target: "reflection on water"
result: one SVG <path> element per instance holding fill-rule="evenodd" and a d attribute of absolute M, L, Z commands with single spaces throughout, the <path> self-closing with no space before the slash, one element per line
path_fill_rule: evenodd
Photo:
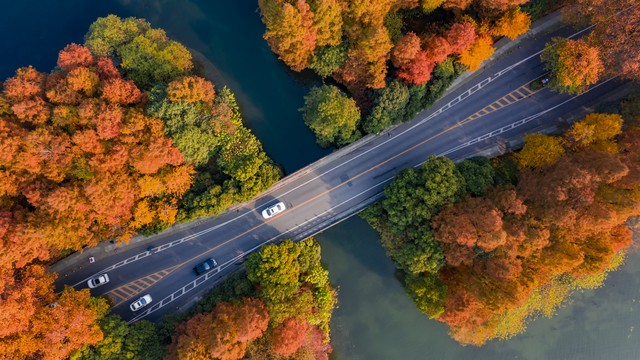
<path fill-rule="evenodd" d="M 573 360 L 606 359 L 640 359 L 640 256 L 635 253 L 628 256 L 626 264 L 618 271 L 610 274 L 603 288 L 579 294 L 552 319 L 543 318 L 531 323 L 525 333 L 506 341 L 493 341 L 481 348 L 459 345 L 448 337 L 446 326 L 427 318 L 417 311 L 394 275 L 394 267 L 379 244 L 377 234 L 361 218 L 352 218 L 316 236 L 322 246 L 323 260 L 328 266 L 332 283 L 339 287 L 339 308 L 335 311 L 332 323 L 332 339 L 336 360 L 373 360 L 472 359 L 476 360 L 493 359 L 569 359 Z"/>

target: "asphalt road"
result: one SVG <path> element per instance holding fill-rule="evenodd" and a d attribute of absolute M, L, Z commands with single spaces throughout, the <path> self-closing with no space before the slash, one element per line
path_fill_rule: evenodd
<path fill-rule="evenodd" d="M 245 256 L 263 245 L 289 238 L 303 239 L 347 218 L 381 197 L 384 187 L 398 171 L 406 167 L 419 165 L 431 155 L 446 155 L 455 161 L 481 154 L 498 143 L 506 151 L 510 140 L 521 138 L 525 134 L 558 124 L 559 119 L 583 113 L 608 96 L 623 84 L 614 79 L 600 83 L 579 97 L 555 94 L 546 89 L 535 92 L 526 85 L 546 74 L 537 54 L 552 36 L 570 36 L 574 31 L 565 28 L 553 33 L 531 38 L 472 76 L 462 85 L 414 119 L 378 136 L 371 136 L 336 152 L 287 177 L 256 199 L 217 217 L 197 221 L 181 229 L 156 236 L 152 242 L 154 249 L 147 252 L 148 244 L 130 247 L 127 251 L 118 252 L 74 271 L 61 272 L 56 284 L 59 290 L 66 284 L 78 289 L 86 287 L 87 279 L 105 272 L 110 276 L 110 283 L 92 290 L 93 296 L 106 294 L 114 300 L 113 312 L 120 314 L 125 320 L 134 321 L 144 318 L 154 320 L 192 301 L 196 295 L 213 286 L 227 275 L 239 269 Z M 262 218 L 259 211 L 278 201 L 284 201 L 288 210 L 267 221 Z M 210 257 L 217 259 L 220 268 L 199 277 L 193 271 L 194 266 Z M 129 304 L 145 294 L 151 294 L 153 302 L 135 313 L 129 309 Z"/>

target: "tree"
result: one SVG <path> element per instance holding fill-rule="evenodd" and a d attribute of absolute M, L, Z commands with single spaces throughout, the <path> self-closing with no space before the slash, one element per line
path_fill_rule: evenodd
<path fill-rule="evenodd" d="M 394 66 L 398 68 L 401 68 L 406 66 L 414 60 L 421 51 L 421 40 L 414 32 L 410 32 L 400 38 L 394 47 L 391 55 L 391 59 Z"/>
<path fill-rule="evenodd" d="M 215 94 L 213 84 L 205 79 L 197 76 L 186 76 L 175 80 L 170 83 L 167 88 L 167 96 L 170 101 L 175 102 L 184 102 L 191 103 L 201 101 L 207 104 L 212 104 Z"/>
<path fill-rule="evenodd" d="M 393 46 L 387 30 L 383 27 L 366 27 L 358 35 L 357 39 L 353 39 L 348 53 L 348 57 L 343 67 L 338 75 L 340 80 L 351 89 L 355 91 L 363 91 L 367 88 L 378 89 L 385 87 L 385 79 L 387 71 L 386 63 L 389 58 L 389 52 Z"/>
<path fill-rule="evenodd" d="M 449 42 L 444 38 L 440 36 L 429 36 L 425 41 L 424 50 L 426 54 L 429 59 L 436 63 L 441 63 L 452 53 Z"/>
<path fill-rule="evenodd" d="M 364 119 L 363 130 L 367 133 L 378 133 L 383 130 L 392 125 L 403 121 L 404 109 L 409 100 L 409 91 L 406 85 L 399 81 L 395 80 L 390 82 L 388 86 L 376 92 L 374 103 L 369 115 Z"/>
<path fill-rule="evenodd" d="M 313 0 L 309 2 L 311 9 L 313 12 L 313 25 L 316 30 L 317 35 L 316 42 L 317 46 L 335 46 L 340 44 L 342 37 L 343 20 L 342 18 L 343 6 L 339 0 Z"/>
<path fill-rule="evenodd" d="M 399 173 L 385 189 L 385 195 L 386 199 L 382 201 L 382 206 L 388 215 L 388 220 L 392 227 L 397 232 L 403 231 L 406 227 L 414 226 L 422 221 L 430 219 L 434 215 L 443 207 L 451 203 L 456 197 L 463 182 L 462 178 L 451 161 L 443 157 L 437 157 L 431 156 L 417 171 L 406 169 Z"/>
<path fill-rule="evenodd" d="M 333 145 L 339 146 L 347 144 L 357 139 L 360 135 L 357 129 L 357 126 L 360 119 L 360 112 L 354 100 L 349 98 L 334 86 L 324 85 L 320 87 L 315 87 L 310 90 L 309 94 L 305 96 L 305 104 L 301 111 L 305 122 L 316 134 L 317 141 L 321 146 L 326 147 Z"/>
<path fill-rule="evenodd" d="M 175 78 L 184 75 L 192 69 L 193 65 L 190 52 L 183 45 L 168 39 L 164 30 L 151 28 L 149 23 L 144 20 L 132 18 L 122 19 L 114 15 L 110 15 L 104 18 L 100 18 L 93 23 L 85 37 L 86 46 L 97 56 L 104 57 L 115 55 L 121 60 L 121 66 L 125 71 L 127 77 L 135 82 L 137 86 L 143 89 L 149 89 L 157 82 L 169 82 Z"/>
<path fill-rule="evenodd" d="M 501 12 L 506 10 L 510 8 L 512 9 L 527 2 L 527 0 L 479 0 L 479 6 L 488 10 Z"/>
<path fill-rule="evenodd" d="M 421 274 L 417 275 L 407 275 L 404 281 L 405 291 L 412 299 L 420 311 L 424 313 L 430 318 L 436 318 L 440 316 L 444 310 L 444 303 L 446 292 L 446 287 L 443 282 L 438 279 L 437 275 L 433 274 Z"/>
<path fill-rule="evenodd" d="M 623 121 L 621 116 L 616 114 L 602 114 L 594 113 L 588 115 L 582 120 L 573 124 L 569 130 L 564 134 L 568 141 L 575 147 L 587 146 L 592 144 L 609 140 L 622 133 L 622 125 Z"/>
<path fill-rule="evenodd" d="M 339 44 L 340 45 L 319 47 L 317 48 L 311 61 L 309 67 L 322 77 L 332 76 L 347 60 L 347 51 L 348 45 L 345 41 Z"/>
<path fill-rule="evenodd" d="M 268 29 L 263 36 L 267 41 L 274 52 L 289 66 L 296 71 L 300 71 L 308 66 L 317 44 L 317 28 L 313 26 L 314 20 L 314 15 L 308 3 L 304 0 L 299 0 L 292 2 L 287 2 L 280 0 L 261 0 L 259 3 L 262 15 L 262 19 Z M 327 39 L 330 34 L 324 33 Z M 334 19 L 329 19 L 330 24 Z M 326 29 L 328 33 L 331 28 Z"/>
<path fill-rule="evenodd" d="M 445 0 L 421 0 L 420 3 L 423 12 L 427 14 L 433 11 L 439 7 L 444 3 L 445 3 Z"/>
<path fill-rule="evenodd" d="M 213 358 L 231 360 L 241 359 L 245 355 L 247 343 L 259 338 L 266 331 L 269 321 L 269 315 L 264 303 L 260 299 L 250 298 L 244 298 L 241 303 L 235 304 L 223 302 L 219 303 L 211 313 L 197 314 L 184 323 L 177 327 L 173 340 L 174 346 L 169 350 L 168 359 L 176 359 Z"/>
<path fill-rule="evenodd" d="M 473 44 L 461 53 L 459 61 L 461 64 L 465 65 L 472 71 L 478 69 L 482 62 L 487 59 L 493 54 L 495 49 L 493 47 L 492 42 L 490 37 L 480 37 L 475 40 Z"/>
<path fill-rule="evenodd" d="M 473 24 L 466 23 L 457 23 L 453 24 L 446 34 L 445 37 L 449 44 L 452 53 L 461 53 L 474 43 L 477 37 Z"/>
<path fill-rule="evenodd" d="M 398 77 L 410 84 L 419 85 L 423 85 L 430 80 L 432 72 L 436 64 L 431 60 L 430 60 L 425 52 L 421 51 L 412 61 L 398 71 Z"/>
<path fill-rule="evenodd" d="M 541 59 L 545 64 L 545 68 L 551 72 L 550 77 L 550 86 L 555 90 L 572 94 L 578 94 L 583 92 L 591 85 L 596 83 L 604 70 L 604 67 L 600 57 L 598 49 L 589 45 L 584 39 L 575 40 L 558 38 L 554 38 L 546 45 L 544 50 L 541 55 Z"/>
<path fill-rule="evenodd" d="M 575 0 L 563 10 L 563 17 L 570 22 L 578 25 L 593 24 L 595 27 L 588 37 L 589 45 L 597 48 L 606 71 L 609 76 L 621 76 L 628 79 L 638 79 L 640 75 L 640 60 L 638 56 L 640 45 L 638 34 L 640 30 L 640 11 L 635 1 L 631 0 L 598 1 L 594 0 Z"/>
<path fill-rule="evenodd" d="M 131 17 L 122 19 L 115 15 L 108 15 L 107 17 L 99 18 L 91 25 L 88 32 L 85 36 L 85 43 L 92 53 L 99 57 L 110 57 L 114 55 L 121 46 L 132 41 L 137 36 L 145 32 L 151 28 L 150 24 L 143 19 L 138 19 Z"/>
<path fill-rule="evenodd" d="M 252 254 L 247 261 L 247 277 L 253 282 L 259 284 L 261 296 L 270 301 L 282 301 L 292 296 L 300 288 L 300 265 L 297 260 L 300 253 L 300 248 L 290 241 L 285 241 L 277 246 L 273 245 L 267 246 L 262 248 L 259 253 Z"/>
<path fill-rule="evenodd" d="M 494 34 L 507 37 L 513 40 L 525 33 L 529 30 L 531 23 L 530 15 L 525 12 L 522 12 L 519 7 L 515 7 L 504 13 L 496 23 L 493 30 Z"/>
<path fill-rule="evenodd" d="M 291 356 L 302 347 L 307 337 L 307 332 L 309 329 L 309 325 L 305 320 L 297 318 L 291 318 L 286 320 L 274 329 L 271 336 L 271 348 L 274 353 L 286 357 Z"/>
<path fill-rule="evenodd" d="M 538 167 L 550 165 L 556 162 L 564 155 L 565 151 L 562 140 L 561 138 L 540 134 L 530 134 L 525 136 L 525 143 L 523 149 L 515 155 L 516 158 L 520 166 L 525 167 Z"/>
<path fill-rule="evenodd" d="M 59 53 L 57 65 L 65 72 L 70 72 L 75 69 L 79 67 L 88 67 L 95 64 L 94 58 L 88 48 L 80 45 L 74 44 L 69 44 Z"/>
<path fill-rule="evenodd" d="M 160 358 L 164 355 L 164 346 L 154 324 L 145 320 L 138 321 L 130 326 L 117 315 L 111 315 L 104 318 L 100 321 L 100 326 L 104 334 L 103 340 L 91 346 L 86 346 L 71 354 L 70 360 L 106 360 L 129 359 L 152 360 Z"/>
<path fill-rule="evenodd" d="M 482 157 L 473 157 L 456 164 L 456 168 L 464 179 L 464 193 L 480 196 L 484 195 L 486 188 L 494 184 L 494 178 L 495 172 L 488 158 Z"/>

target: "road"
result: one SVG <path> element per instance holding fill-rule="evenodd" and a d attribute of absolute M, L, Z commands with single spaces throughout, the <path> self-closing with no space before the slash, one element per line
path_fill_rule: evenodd
<path fill-rule="evenodd" d="M 92 290 L 93 295 L 107 295 L 114 300 L 114 312 L 131 322 L 143 319 L 156 320 L 190 302 L 198 294 L 212 287 L 227 275 L 239 269 L 245 256 L 263 245 L 289 238 L 303 239 L 341 221 L 382 197 L 384 187 L 398 171 L 406 167 L 419 165 L 431 155 L 445 155 L 455 161 L 480 154 L 497 145 L 508 148 L 509 141 L 558 123 L 558 119 L 583 113 L 616 90 L 622 83 L 612 79 L 598 84 L 579 97 L 555 94 L 546 89 L 534 91 L 528 87 L 528 83 L 546 74 L 537 54 L 552 36 L 567 36 L 575 32 L 566 28 L 530 39 L 469 78 L 460 86 L 414 119 L 378 136 L 370 136 L 332 154 L 289 176 L 255 199 L 217 217 L 200 220 L 153 238 L 153 250 L 147 252 L 147 243 L 99 259 L 94 263 L 75 270 L 62 271 L 56 283 L 58 289 L 68 284 L 78 289 L 86 287 L 87 278 L 107 272 L 111 282 Z M 210 257 L 215 258 L 220 266 L 217 270 L 198 277 L 192 267 Z M 268 220 L 262 218 L 260 210 L 281 200 L 288 206 L 286 211 Z M 152 304 L 134 313 L 129 308 L 129 304 L 144 294 L 153 296 Z"/>

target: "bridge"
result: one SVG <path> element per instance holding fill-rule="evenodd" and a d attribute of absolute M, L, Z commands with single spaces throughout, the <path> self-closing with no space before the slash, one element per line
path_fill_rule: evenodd
<path fill-rule="evenodd" d="M 71 285 L 77 289 L 85 288 L 88 278 L 107 272 L 111 282 L 91 290 L 93 295 L 108 295 L 114 302 L 113 310 L 130 323 L 142 319 L 155 320 L 188 304 L 198 295 L 213 287 L 231 273 L 238 271 L 247 255 L 264 245 L 290 238 L 300 240 L 315 234 L 357 213 L 382 197 L 384 188 L 397 172 L 405 168 L 419 166 L 431 155 L 447 156 L 455 161 L 478 155 L 494 155 L 508 151 L 519 144 L 524 134 L 556 129 L 567 125 L 566 119 L 580 117 L 593 105 L 609 97 L 619 89 L 621 82 L 611 79 L 599 83 L 580 96 L 559 95 L 546 89 L 533 90 L 529 85 L 546 74 L 538 55 L 550 37 L 578 35 L 569 29 L 564 28 L 528 39 L 468 78 L 427 110 L 417 115 L 412 121 L 399 125 L 376 136 L 370 135 L 288 176 L 250 202 L 241 204 L 218 216 L 175 226 L 166 232 L 128 246 L 124 251 L 114 252 L 112 247 L 103 245 L 101 254 L 92 265 L 87 262 L 92 250 L 72 256 L 88 259 L 82 266 L 53 265 L 52 270 L 60 273 L 55 286 Z M 196 277 L 193 267 L 211 257 L 215 258 L 220 266 L 215 270 Z M 285 211 L 269 219 L 264 219 L 260 213 L 265 207 L 283 201 L 287 207 Z M 129 308 L 129 304 L 145 294 L 150 294 L 154 300 L 150 305 L 134 313 Z"/>

